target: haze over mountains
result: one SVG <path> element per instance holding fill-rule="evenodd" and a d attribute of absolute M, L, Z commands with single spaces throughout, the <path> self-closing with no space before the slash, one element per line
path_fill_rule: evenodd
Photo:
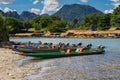
<path fill-rule="evenodd" d="M 59 16 L 64 20 L 68 22 L 70 22 L 75 19 L 78 19 L 78 22 L 81 22 L 83 18 L 87 15 L 91 13 L 102 13 L 102 12 L 96 9 L 95 8 L 88 5 L 74 4 L 70 5 L 65 5 L 58 11 L 54 14 L 52 15 L 58 15 Z M 1 12 L 3 16 L 8 17 L 12 17 L 22 20 L 30 20 L 36 17 L 41 16 L 50 16 L 48 14 L 38 15 L 34 13 L 32 13 L 28 11 L 24 11 L 20 14 L 19 14 L 15 11 L 10 11 L 5 13 L 1 10 L 0 9 L 0 14 Z"/>

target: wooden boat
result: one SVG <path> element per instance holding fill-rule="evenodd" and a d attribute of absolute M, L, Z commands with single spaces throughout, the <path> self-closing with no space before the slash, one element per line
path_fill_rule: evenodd
<path fill-rule="evenodd" d="M 75 50 L 72 50 L 70 54 L 66 54 L 66 51 L 64 50 L 46 50 L 36 51 L 32 52 L 34 51 L 29 51 L 29 54 L 26 49 L 26 52 L 25 50 L 19 53 L 21 55 L 35 57 L 48 58 L 54 58 L 63 57 L 74 56 L 87 55 L 100 54 L 104 53 L 104 49 L 102 48 L 95 48 L 93 49 L 86 49 L 82 51 L 84 52 L 80 53 L 76 53 Z"/>

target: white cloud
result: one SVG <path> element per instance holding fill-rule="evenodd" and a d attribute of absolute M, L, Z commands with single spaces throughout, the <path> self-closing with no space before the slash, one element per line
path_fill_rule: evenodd
<path fill-rule="evenodd" d="M 114 9 L 120 5 L 120 0 L 109 0 L 113 3 L 111 4 L 115 7 L 112 9 L 103 11 L 105 12 L 103 13 L 112 13 L 113 11 L 113 9 Z"/>
<path fill-rule="evenodd" d="M 59 8 L 59 1 L 61 0 L 44 0 L 43 4 L 44 6 L 42 11 L 41 14 L 50 13 L 57 11 Z"/>
<path fill-rule="evenodd" d="M 34 0 L 33 4 L 37 4 L 39 1 L 40 0 Z"/>
<path fill-rule="evenodd" d="M 79 0 L 82 2 L 88 2 L 88 0 Z"/>
<path fill-rule="evenodd" d="M 109 0 L 113 2 L 118 2 L 120 0 Z"/>
<path fill-rule="evenodd" d="M 110 13 L 114 12 L 113 11 L 112 9 L 108 10 L 105 10 L 104 12 L 105 14 Z"/>
<path fill-rule="evenodd" d="M 0 4 L 9 4 L 15 0 L 0 0 Z"/>
<path fill-rule="evenodd" d="M 114 8 L 118 7 L 120 4 L 120 0 L 111 0 L 112 2 L 112 6 L 113 4 Z"/>
<path fill-rule="evenodd" d="M 34 8 L 33 8 L 29 11 L 36 14 L 40 14 L 40 9 Z"/>
<path fill-rule="evenodd" d="M 6 13 L 7 12 L 12 11 L 12 12 L 17 10 L 13 10 L 7 7 L 5 7 L 3 11 Z"/>

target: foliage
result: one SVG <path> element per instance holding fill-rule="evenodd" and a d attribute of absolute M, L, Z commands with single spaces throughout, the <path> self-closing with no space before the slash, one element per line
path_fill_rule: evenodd
<path fill-rule="evenodd" d="M 101 16 L 103 14 L 93 13 L 89 15 L 84 18 L 80 26 L 82 29 L 87 29 L 96 30 Z"/>
<path fill-rule="evenodd" d="M 52 32 L 62 32 L 66 31 L 65 28 L 67 23 L 65 21 L 61 21 L 58 20 L 54 21 L 52 25 L 49 27 L 49 31 Z"/>
<path fill-rule="evenodd" d="M 45 28 L 51 25 L 52 21 L 51 17 L 45 16 L 39 16 L 41 17 L 34 18 L 32 21 L 33 27 L 37 30 L 42 30 L 40 29 Z"/>
<path fill-rule="evenodd" d="M 42 31 L 40 32 L 45 32 L 49 31 L 54 32 L 63 32 L 65 30 L 66 22 L 62 20 L 60 19 L 62 18 L 57 17 L 59 16 L 53 15 L 51 16 L 41 16 L 33 19 L 32 21 L 33 27 L 37 30 Z"/>
<path fill-rule="evenodd" d="M 27 20 L 23 22 L 24 28 L 27 32 L 29 28 L 32 28 L 32 25 L 30 21 Z"/>
<path fill-rule="evenodd" d="M 1 31 L 0 36 L 0 41 L 8 41 L 9 39 L 9 37 L 7 29 L 5 25 L 5 18 L 2 17 L 2 15 L 0 15 L 0 33 Z"/>
<path fill-rule="evenodd" d="M 120 5 L 116 8 L 115 8 L 111 17 L 110 23 L 112 27 L 119 27 L 120 29 Z"/>
<path fill-rule="evenodd" d="M 21 32 L 21 29 L 25 28 L 24 27 L 22 22 L 15 18 L 9 17 L 5 19 L 5 23 L 8 29 L 11 29 L 9 31 L 10 33 L 14 33 Z"/>
<path fill-rule="evenodd" d="M 99 20 L 98 27 L 97 25 L 97 30 L 108 30 L 109 29 L 111 25 L 110 24 L 111 14 L 105 14 L 101 15 L 101 16 Z"/>
<path fill-rule="evenodd" d="M 112 15 L 111 22 L 110 20 L 111 26 L 115 27 L 119 27 L 120 29 L 120 14 L 118 15 Z"/>
<path fill-rule="evenodd" d="M 120 13 L 120 4 L 118 7 L 114 9 L 113 14 L 115 15 L 119 15 Z"/>

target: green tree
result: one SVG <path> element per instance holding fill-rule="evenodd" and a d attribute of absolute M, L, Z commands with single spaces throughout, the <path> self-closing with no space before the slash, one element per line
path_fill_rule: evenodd
<path fill-rule="evenodd" d="M 5 18 L 2 17 L 2 15 L 0 15 L 0 33 L 1 31 L 0 36 L 0 41 L 9 41 L 9 35 L 7 29 L 5 25 Z"/>
<path fill-rule="evenodd" d="M 115 8 L 111 17 L 110 23 L 112 27 L 120 27 L 120 5 L 116 8 Z"/>
<path fill-rule="evenodd" d="M 120 4 L 118 7 L 114 9 L 113 14 L 115 15 L 119 15 L 120 13 Z"/>
<path fill-rule="evenodd" d="M 80 28 L 83 29 L 87 29 L 96 30 L 101 16 L 103 14 L 93 13 L 85 17 L 80 25 Z"/>
<path fill-rule="evenodd" d="M 110 22 L 112 27 L 119 27 L 120 29 L 120 14 L 118 15 L 112 15 L 111 20 Z"/>
<path fill-rule="evenodd" d="M 39 16 L 41 17 L 34 18 L 32 21 L 32 23 L 36 30 L 40 30 L 49 26 L 52 24 L 52 20 L 51 17 L 45 16 Z"/>
<path fill-rule="evenodd" d="M 7 19 L 6 17 L 5 23 L 8 29 L 9 28 L 10 28 L 9 32 L 12 33 L 22 32 L 20 31 L 23 29 L 24 29 L 23 23 L 17 19 L 16 18 L 8 17 Z"/>
<path fill-rule="evenodd" d="M 78 19 L 74 19 L 72 22 L 72 29 L 77 28 L 78 24 Z"/>
<path fill-rule="evenodd" d="M 54 21 L 52 25 L 50 26 L 48 30 L 51 32 L 63 32 L 67 30 L 65 28 L 67 24 L 65 21 L 61 21 L 57 20 L 58 21 Z"/>
<path fill-rule="evenodd" d="M 57 15 L 53 15 L 51 16 L 52 20 L 61 20 L 61 18 Z"/>
<path fill-rule="evenodd" d="M 109 29 L 111 25 L 110 24 L 111 14 L 105 14 L 101 15 L 98 25 L 97 29 L 100 30 L 105 30 Z"/>
<path fill-rule="evenodd" d="M 24 28 L 27 32 L 29 28 L 32 28 L 32 25 L 30 21 L 27 20 L 23 22 Z"/>

